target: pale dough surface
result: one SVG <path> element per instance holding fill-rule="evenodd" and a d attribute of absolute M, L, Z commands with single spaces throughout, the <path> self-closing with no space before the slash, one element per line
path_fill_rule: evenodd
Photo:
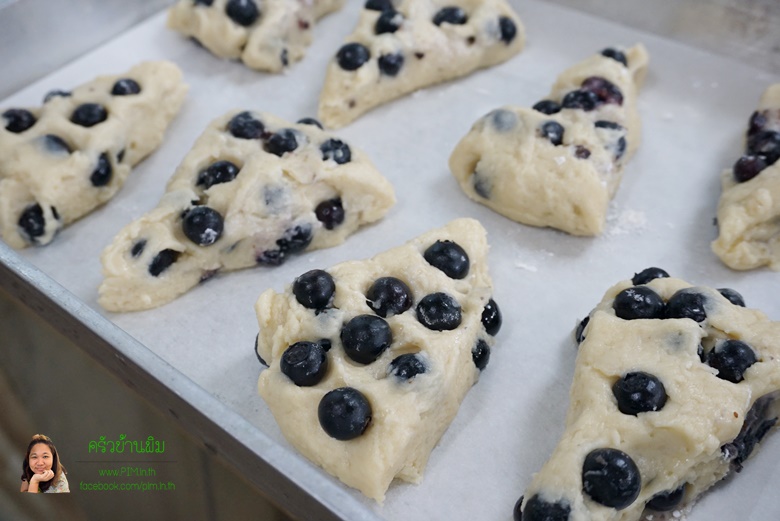
<path fill-rule="evenodd" d="M 161 145 L 165 131 L 183 103 L 187 90 L 178 67 L 170 62 L 144 62 L 121 74 L 102 76 L 73 89 L 68 96 L 54 96 L 41 107 L 27 109 L 38 119 L 34 125 L 21 133 L 9 132 L 0 116 L 0 235 L 6 243 L 15 248 L 23 248 L 32 244 L 20 231 L 18 222 L 25 209 L 37 203 L 42 208 L 45 221 L 45 232 L 34 240 L 35 246 L 48 244 L 62 227 L 78 219 L 112 198 L 123 185 L 132 167 Z M 91 127 L 81 126 L 69 121 L 76 108 L 85 103 L 95 103 L 104 106 L 108 115 L 106 120 Z M 112 172 L 110 181 L 102 186 L 95 186 L 89 181 L 102 153 L 110 160 Z M 124 78 L 133 79 L 141 86 L 141 93 L 130 95 L 111 95 L 112 88 L 116 81 Z M 56 135 L 69 146 L 72 152 L 52 151 L 45 146 L 45 135 Z"/>
<path fill-rule="evenodd" d="M 402 246 L 386 251 L 369 260 L 346 262 L 327 269 L 337 284 L 333 306 L 318 314 L 299 305 L 289 286 L 281 295 L 270 289 L 260 296 L 255 307 L 259 322 L 258 353 L 271 366 L 260 374 L 258 387 L 287 440 L 306 457 L 348 485 L 358 489 L 367 496 L 381 502 L 393 478 L 415 483 L 420 481 L 430 453 L 456 414 L 462 399 L 480 375 L 472 358 L 472 349 L 480 338 L 492 346 L 493 341 L 481 323 L 481 315 L 492 294 L 492 284 L 488 273 L 486 232 L 476 220 L 458 219 L 440 229 L 430 231 Z M 345 354 L 340 339 L 341 326 L 354 316 L 373 313 L 366 303 L 366 292 L 376 278 L 390 276 L 403 280 L 412 291 L 414 303 L 410 310 L 387 318 L 393 335 L 393 344 L 376 361 L 366 366 L 355 363 Z M 362 436 L 345 442 L 329 437 L 318 423 L 317 412 L 319 401 L 328 391 L 344 386 L 355 387 L 369 399 L 374 413 L 371 424 Z M 316 341 L 323 338 L 330 339 L 329 368 L 325 378 L 314 387 L 298 387 L 279 370 L 279 359 L 288 346 L 302 340 Z M 434 292 L 444 292 L 455 298 L 462 308 L 462 324 L 452 331 L 431 331 L 416 320 L 414 309 L 420 299 Z M 453 280 L 423 259 L 423 252 L 437 240 L 453 240 L 466 251 L 471 261 L 470 272 L 461 280 Z M 421 353 L 428 361 L 429 370 L 407 382 L 387 374 L 389 361 L 404 353 Z"/>
<path fill-rule="evenodd" d="M 608 205 L 619 185 L 624 167 L 640 143 L 640 123 L 637 105 L 637 95 L 646 71 L 648 56 L 641 43 L 627 50 L 628 67 L 613 59 L 600 55 L 594 55 L 565 71 L 560 75 L 547 98 L 559 103 L 568 92 L 578 89 L 585 79 L 594 76 L 606 79 L 619 88 L 623 96 L 623 105 L 603 104 L 591 111 L 565 108 L 555 114 L 547 115 L 529 108 L 509 106 L 495 110 L 477 121 L 467 135 L 458 143 L 449 160 L 450 170 L 468 197 L 515 221 L 536 226 L 556 228 L 575 235 L 598 235 L 603 231 Z M 564 129 L 562 144 L 556 146 L 539 132 L 541 125 L 550 121 L 559 123 Z M 600 119 L 621 125 L 621 130 L 594 127 L 594 123 Z M 617 141 L 625 138 L 626 147 L 622 157 L 616 158 Z M 589 157 L 580 159 L 576 156 L 579 146 L 589 150 Z"/>
<path fill-rule="evenodd" d="M 563 500 L 571 505 L 570 521 L 635 521 L 640 519 L 646 502 L 656 494 L 688 484 L 684 500 L 687 504 L 729 473 L 731 459 L 720 450 L 739 434 L 748 412 L 757 399 L 780 391 L 780 323 L 771 321 L 760 311 L 732 305 L 716 289 L 695 287 L 705 298 L 706 320 L 700 325 L 690 319 L 647 319 L 625 320 L 616 317 L 612 305 L 615 295 L 632 285 L 631 281 L 623 281 L 609 289 L 602 301 L 591 314 L 577 357 L 564 433 L 553 453 L 523 495 L 527 499 L 536 494 L 551 502 Z M 638 466 L 643 484 L 638 497 L 629 507 L 619 511 L 596 503 L 582 492 L 581 472 L 585 456 L 595 448 L 616 448 L 628 454 Z M 630 415 L 620 413 L 610 387 L 618 378 L 630 371 L 643 371 L 657 376 L 666 388 L 668 400 L 661 410 Z M 707 353 L 719 340 L 737 339 L 751 345 L 759 360 L 746 371 L 743 381 L 737 384 L 716 377 L 717 370 L 700 361 L 697 349 L 701 342 Z M 678 290 L 692 286 L 678 278 L 653 279 L 648 285 L 666 301 Z M 776 393 L 773 405 L 775 417 L 780 412 Z"/>
<path fill-rule="evenodd" d="M 722 194 L 718 204 L 717 220 L 719 228 L 719 236 L 712 244 L 712 249 L 724 263 L 732 269 L 745 270 L 766 266 L 780 272 L 780 161 L 776 161 L 751 180 L 741 183 L 736 182 L 731 168 L 724 170 L 721 175 Z M 770 122 L 766 130 L 780 131 L 780 83 L 769 87 L 762 96 L 757 110 L 766 113 Z"/>
<path fill-rule="evenodd" d="M 191 0 L 179 0 L 169 11 L 167 26 L 187 36 L 193 37 L 216 56 L 229 59 L 239 59 L 249 67 L 261 71 L 280 72 L 289 65 L 302 59 L 312 40 L 312 31 L 317 19 L 341 8 L 345 0 L 270 0 L 256 1 L 260 14 L 257 20 L 248 27 L 241 26 L 229 18 L 225 11 L 228 0 L 214 0 L 211 6 L 196 4 Z"/>
<path fill-rule="evenodd" d="M 474 71 L 504 62 L 521 51 L 524 44 L 524 29 L 520 20 L 505 0 L 403 0 L 394 2 L 395 10 L 404 18 L 400 28 L 393 33 L 375 34 L 375 26 L 381 12 L 363 8 L 358 24 L 344 42 L 363 44 L 369 49 L 370 59 L 356 71 L 343 70 L 334 58 L 329 65 L 319 103 L 319 117 L 326 126 L 336 128 L 344 126 L 372 108 L 424 87 L 467 75 Z M 467 23 L 462 25 L 443 23 L 438 27 L 432 21 L 437 12 L 446 6 L 463 8 L 468 17 Z M 405 61 L 396 76 L 391 76 L 381 73 L 377 62 L 381 56 L 400 53 Z M 501 40 L 499 17 L 508 17 L 515 23 L 517 33 L 510 43 Z"/>
<path fill-rule="evenodd" d="M 99 303 L 109 311 L 131 311 L 156 307 L 170 301 L 218 272 L 256 266 L 261 253 L 278 248 L 278 241 L 294 228 L 310 230 L 311 241 L 306 250 L 330 247 L 341 243 L 360 226 L 379 220 L 395 202 L 393 187 L 376 169 L 365 154 L 355 147 L 351 147 L 351 161 L 341 164 L 331 159 L 324 159 L 320 146 L 334 136 L 312 125 L 290 123 L 269 114 L 253 113 L 254 117 L 264 124 L 266 138 L 283 129 L 293 130 L 297 137 L 298 148 L 279 157 L 264 150 L 261 139 L 238 139 L 225 130 L 228 123 L 239 111 L 233 111 L 212 122 L 197 140 L 168 183 L 167 190 L 157 207 L 122 229 L 102 254 L 104 280 L 99 289 Z M 217 211 L 224 220 L 224 233 L 213 245 L 201 246 L 186 238 L 182 230 L 182 214 L 195 205 L 204 205 Z M 234 180 L 205 187 L 197 184 L 199 173 L 215 162 L 229 160 L 241 169 Z M 315 207 L 323 201 L 340 197 L 345 214 L 343 223 L 327 230 L 315 215 Z M 160 252 L 173 249 L 178 255 L 176 261 L 157 277 L 149 274 L 149 266 Z M 144 244 L 142 253 L 134 257 L 131 252 L 140 243 Z"/>

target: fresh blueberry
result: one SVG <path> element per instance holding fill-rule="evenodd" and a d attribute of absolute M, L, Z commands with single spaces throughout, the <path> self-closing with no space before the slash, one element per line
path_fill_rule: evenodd
<path fill-rule="evenodd" d="M 646 504 L 646 508 L 659 512 L 666 512 L 675 509 L 681 502 L 685 493 L 685 483 L 676 489 L 662 492 L 655 494 Z"/>
<path fill-rule="evenodd" d="M 93 186 L 98 187 L 107 185 L 111 180 L 113 172 L 112 166 L 109 157 L 107 153 L 103 153 L 99 156 L 97 165 L 90 176 L 90 181 Z"/>
<path fill-rule="evenodd" d="M 320 221 L 326 229 L 331 230 L 344 222 L 345 214 L 341 200 L 339 197 L 323 201 L 318 204 L 315 209 L 315 215 L 318 221 Z"/>
<path fill-rule="evenodd" d="M 318 407 L 318 418 L 321 426 L 328 435 L 336 439 L 344 441 L 356 438 L 362 435 L 370 424 L 372 417 L 372 410 L 369 400 L 359 391 L 350 387 L 342 387 L 328 392 L 321 400 Z"/>
<path fill-rule="evenodd" d="M 392 277 L 382 277 L 374 281 L 374 282 L 366 293 L 366 304 L 378 315 L 384 318 L 402 313 L 409 309 L 413 303 L 412 293 L 408 286 L 398 278 Z"/>
<path fill-rule="evenodd" d="M 718 290 L 722 296 L 726 298 L 728 301 L 737 306 L 744 307 L 746 306 L 744 299 L 740 293 L 730 288 L 720 288 Z"/>
<path fill-rule="evenodd" d="M 305 224 L 301 225 L 296 225 L 286 230 L 281 238 L 276 241 L 277 249 L 273 250 L 267 250 L 258 255 L 256 261 L 261 264 L 276 266 L 281 265 L 286 259 L 288 254 L 301 252 L 311 243 L 312 237 L 312 228 L 310 224 Z"/>
<path fill-rule="evenodd" d="M 744 372 L 751 366 L 757 362 L 756 354 L 750 346 L 744 342 L 730 339 L 719 343 L 711 350 L 708 356 L 708 365 L 718 370 L 717 377 L 733 383 L 740 383 L 744 378 Z"/>
<path fill-rule="evenodd" d="M 41 137 L 44 148 L 49 152 L 55 154 L 70 154 L 72 151 L 71 147 L 60 137 L 52 134 L 47 134 Z"/>
<path fill-rule="evenodd" d="M 550 502 L 546 501 L 536 494 L 527 501 L 525 506 L 525 510 L 521 512 L 520 508 L 523 498 L 521 497 L 516 506 L 514 512 L 514 517 L 515 521 L 568 521 L 571 511 L 570 505 L 564 501 Z"/>
<path fill-rule="evenodd" d="M 501 327 L 502 323 L 502 315 L 498 306 L 495 301 L 491 298 L 484 308 L 481 317 L 481 321 L 486 330 L 489 335 L 494 336 L 497 334 Z"/>
<path fill-rule="evenodd" d="M 159 252 L 148 266 L 148 271 L 152 276 L 157 277 L 166 270 L 178 259 L 180 252 L 170 249 L 166 249 Z"/>
<path fill-rule="evenodd" d="M 33 244 L 37 243 L 38 237 L 44 235 L 46 223 L 42 207 L 36 203 L 26 207 L 20 216 L 18 222 L 21 234 L 29 243 Z"/>
<path fill-rule="evenodd" d="M 282 129 L 270 136 L 264 146 L 265 151 L 280 157 L 286 153 L 295 151 L 299 145 L 297 133 L 294 129 Z"/>
<path fill-rule="evenodd" d="M 378 35 L 386 33 L 395 33 L 400 27 L 404 20 L 403 15 L 393 9 L 388 9 L 382 11 L 375 24 L 374 29 L 375 34 Z"/>
<path fill-rule="evenodd" d="M 669 274 L 664 270 L 660 268 L 656 267 L 650 267 L 638 272 L 640 273 L 635 273 L 631 280 L 634 285 L 641 285 L 646 284 L 653 280 L 660 278 L 668 278 Z"/>
<path fill-rule="evenodd" d="M 368 10 L 380 11 L 381 12 L 388 10 L 393 10 L 394 8 L 391 0 L 367 0 L 365 4 L 364 8 Z"/>
<path fill-rule="evenodd" d="M 345 164 L 351 162 L 351 150 L 348 144 L 338 139 L 329 139 L 320 146 L 323 160 L 332 160 L 339 164 Z"/>
<path fill-rule="evenodd" d="M 627 67 L 628 63 L 626 56 L 623 52 L 614 48 L 607 48 L 601 51 L 601 55 L 612 59 L 619 62 Z"/>
<path fill-rule="evenodd" d="M 733 175 L 736 182 L 740 183 L 748 181 L 755 177 L 769 166 L 764 156 L 756 155 L 742 155 L 735 163 L 733 167 Z"/>
<path fill-rule="evenodd" d="M 20 133 L 32 127 L 37 121 L 36 117 L 29 111 L 25 109 L 8 109 L 1 115 L 6 121 L 5 129 L 13 133 Z"/>
<path fill-rule="evenodd" d="M 755 155 L 764 156 L 768 165 L 774 164 L 780 157 L 780 132 L 769 130 L 765 130 L 755 134 L 748 139 L 746 152 L 750 155 Z"/>
<path fill-rule="evenodd" d="M 475 192 L 480 196 L 486 199 L 490 199 L 491 198 L 493 186 L 492 181 L 490 178 L 483 175 L 478 171 L 475 170 L 472 177 L 472 181 Z"/>
<path fill-rule="evenodd" d="M 623 130 L 624 127 L 617 123 L 612 121 L 604 120 L 599 120 L 594 123 L 595 128 L 603 128 L 613 130 Z"/>
<path fill-rule="evenodd" d="M 576 158 L 585 160 L 589 158 L 591 154 L 590 150 L 585 147 L 581 145 L 576 145 L 574 154 Z"/>
<path fill-rule="evenodd" d="M 331 302 L 336 290 L 334 279 L 330 274 L 323 270 L 315 269 L 307 272 L 296 278 L 292 286 L 293 293 L 300 304 L 309 309 L 322 310 L 326 308 Z"/>
<path fill-rule="evenodd" d="M 575 331 L 575 339 L 577 344 L 581 344 L 585 340 L 585 336 L 584 332 L 590 320 L 590 316 L 589 315 L 582 319 L 582 320 L 578 325 Z"/>
<path fill-rule="evenodd" d="M 265 128 L 262 122 L 253 117 L 251 113 L 247 111 L 244 111 L 234 116 L 227 125 L 227 129 L 234 137 L 242 139 L 258 139 L 262 137 L 265 131 Z"/>
<path fill-rule="evenodd" d="M 551 100 L 542 100 L 533 105 L 533 110 L 540 112 L 544 114 L 551 115 L 560 112 L 562 107 L 558 102 Z"/>
<path fill-rule="evenodd" d="M 218 211 L 206 206 L 196 206 L 186 212 L 182 221 L 182 229 L 186 237 L 199 246 L 208 246 L 212 245 L 221 237 L 224 227 L 224 220 Z"/>
<path fill-rule="evenodd" d="M 139 84 L 134 80 L 130 78 L 123 78 L 116 81 L 112 88 L 111 93 L 113 95 L 122 96 L 139 94 L 141 92 L 141 88 Z"/>
<path fill-rule="evenodd" d="M 511 43 L 516 36 L 517 32 L 517 28 L 515 22 L 510 18 L 502 15 L 499 19 L 500 39 L 507 44 Z"/>
<path fill-rule="evenodd" d="M 623 414 L 635 416 L 640 413 L 662 410 L 667 400 L 667 395 L 663 384 L 656 376 L 640 371 L 627 373 L 616 381 L 612 387 L 612 391 L 617 401 L 618 408 Z"/>
<path fill-rule="evenodd" d="M 108 116 L 106 109 L 102 105 L 94 103 L 86 103 L 77 107 L 71 115 L 70 121 L 78 125 L 89 128 L 106 120 Z"/>
<path fill-rule="evenodd" d="M 323 127 L 322 123 L 318 120 L 314 118 L 310 117 L 305 117 L 300 119 L 296 122 L 299 124 L 302 124 L 315 126 L 321 129 L 323 129 Z"/>
<path fill-rule="evenodd" d="M 418 321 L 423 324 L 426 328 L 437 331 L 450 330 L 454 330 L 460 325 L 462 318 L 461 306 L 454 298 L 445 293 L 437 292 L 425 296 L 417 305 L 416 312 Z"/>
<path fill-rule="evenodd" d="M 257 358 L 261 365 L 265 367 L 269 367 L 269 365 L 261 356 L 258 349 L 259 345 L 259 333 L 258 333 L 255 338 L 254 347 L 254 352 Z"/>
<path fill-rule="evenodd" d="M 521 496 L 516 502 L 513 509 L 513 521 L 522 521 L 523 518 L 522 505 L 525 496 Z"/>
<path fill-rule="evenodd" d="M 622 290 L 615 298 L 613 305 L 616 316 L 625 320 L 642 319 L 655 319 L 664 318 L 665 305 L 660 296 L 650 288 L 646 286 L 636 286 Z"/>
<path fill-rule="evenodd" d="M 666 318 L 689 318 L 697 322 L 703 322 L 707 317 L 705 306 L 705 296 L 694 289 L 690 288 L 678 290 L 669 300 L 666 305 Z"/>
<path fill-rule="evenodd" d="M 387 322 L 382 318 L 372 315 L 360 315 L 347 322 L 342 328 L 340 336 L 345 352 L 353 361 L 365 365 L 372 363 L 391 345 L 393 339 L 391 330 Z"/>
<path fill-rule="evenodd" d="M 399 52 L 397 53 L 381 55 L 378 60 L 378 66 L 382 74 L 393 77 L 397 75 L 404 63 L 404 55 Z"/>
<path fill-rule="evenodd" d="M 563 141 L 564 127 L 559 123 L 555 121 L 546 121 L 540 126 L 539 131 L 541 136 L 548 139 L 555 146 L 561 145 Z"/>
<path fill-rule="evenodd" d="M 280 369 L 282 373 L 289 377 L 296 386 L 303 387 L 313 386 L 319 383 L 324 377 L 328 367 L 328 358 L 326 352 L 320 344 L 315 342 L 301 341 L 288 347 L 283 354 L 280 361 Z"/>
<path fill-rule="evenodd" d="M 70 97 L 72 93 L 67 91 L 56 89 L 48 92 L 44 97 L 43 103 L 46 103 L 53 99 L 57 97 Z"/>
<path fill-rule="evenodd" d="M 469 271 L 470 263 L 468 255 L 462 247 L 453 241 L 446 240 L 442 241 L 438 240 L 426 250 L 423 256 L 428 263 L 442 271 L 449 277 L 453 279 L 462 279 L 466 277 Z"/>
<path fill-rule="evenodd" d="M 562 108 L 573 109 L 581 109 L 585 111 L 590 111 L 595 109 L 600 104 L 598 96 L 593 92 L 580 89 L 569 92 L 565 95 L 562 101 Z"/>
<path fill-rule="evenodd" d="M 336 56 L 337 62 L 342 69 L 348 71 L 353 71 L 358 69 L 364 65 L 370 58 L 370 52 L 366 46 L 358 43 L 348 43 L 340 48 Z"/>
<path fill-rule="evenodd" d="M 210 6 L 213 4 L 213 0 L 193 0 L 194 5 L 199 5 Z"/>
<path fill-rule="evenodd" d="M 765 111 L 755 111 L 751 116 L 749 120 L 748 127 L 747 136 L 749 138 L 765 129 L 768 123 L 767 112 Z"/>
<path fill-rule="evenodd" d="M 511 111 L 503 109 L 496 109 L 487 114 L 486 117 L 498 132 L 506 132 L 511 130 L 516 127 L 518 120 L 517 115 Z"/>
<path fill-rule="evenodd" d="M 443 23 L 447 23 L 455 25 L 462 25 L 467 23 L 468 18 L 464 10 L 459 7 L 452 6 L 448 7 L 444 7 L 436 13 L 432 21 L 435 25 L 439 26 Z"/>
<path fill-rule="evenodd" d="M 146 239 L 141 239 L 132 246 L 131 251 L 131 257 L 135 258 L 139 257 L 143 252 L 147 243 Z"/>
<path fill-rule="evenodd" d="M 229 182 L 235 179 L 240 170 L 238 166 L 231 162 L 226 160 L 221 160 L 213 163 L 203 170 L 198 173 L 196 184 L 206 189 L 214 185 Z"/>
<path fill-rule="evenodd" d="M 580 88 L 584 91 L 593 92 L 598 98 L 600 103 L 623 105 L 623 97 L 619 88 L 604 78 L 596 76 L 592 76 L 584 80 Z"/>
<path fill-rule="evenodd" d="M 603 448 L 593 450 L 585 457 L 582 472 L 583 491 L 599 504 L 619 510 L 626 508 L 634 502 L 638 496 L 641 488 L 641 478 L 639 470 L 634 461 L 625 453 L 617 449 Z"/>
<path fill-rule="evenodd" d="M 401 380 L 410 380 L 419 374 L 424 374 L 427 370 L 426 365 L 420 357 L 415 354 L 405 354 L 397 357 L 390 362 L 389 373 Z"/>
<path fill-rule="evenodd" d="M 489 361 L 490 357 L 490 348 L 488 344 L 481 338 L 472 349 L 472 359 L 476 367 L 481 371 L 486 367 Z"/>
<path fill-rule="evenodd" d="M 260 12 L 257 6 L 253 0 L 228 0 L 225 9 L 227 16 L 237 24 L 246 27 L 251 26 L 260 16 Z"/>

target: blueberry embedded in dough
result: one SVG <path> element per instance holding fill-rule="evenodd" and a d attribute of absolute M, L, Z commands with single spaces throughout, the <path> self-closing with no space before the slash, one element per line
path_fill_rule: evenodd
<path fill-rule="evenodd" d="M 462 25 L 466 24 L 468 20 L 468 16 L 464 10 L 456 6 L 448 6 L 440 9 L 433 17 L 432 22 L 435 26 L 440 26 L 445 23 L 455 25 Z"/>
<path fill-rule="evenodd" d="M 456 329 L 460 326 L 462 318 L 462 308 L 455 298 L 443 292 L 435 292 L 427 295 L 421 299 L 416 308 L 417 317 L 420 323 L 430 330 L 441 331 L 450 331 Z"/>
<path fill-rule="evenodd" d="M 718 292 L 726 298 L 730 302 L 735 305 L 742 307 L 746 307 L 746 305 L 743 297 L 740 293 L 733 289 L 729 288 L 718 288 Z"/>
<path fill-rule="evenodd" d="M 111 90 L 111 94 L 115 96 L 124 96 L 140 94 L 141 90 L 142 90 L 140 84 L 135 80 L 131 78 L 123 78 L 116 81 Z"/>
<path fill-rule="evenodd" d="M 634 502 L 638 496 L 641 488 L 641 477 L 640 472 L 635 462 L 629 455 L 622 451 L 610 448 L 592 450 L 585 458 L 582 469 L 583 491 L 596 503 L 619 510 L 626 508 Z"/>
<path fill-rule="evenodd" d="M 354 42 L 343 45 L 336 54 L 336 59 L 340 67 L 346 71 L 354 71 L 362 67 L 371 57 L 369 49 L 364 45 Z"/>
<path fill-rule="evenodd" d="M 601 55 L 612 59 L 617 61 L 628 68 L 628 61 L 625 53 L 618 49 L 610 47 L 605 49 L 601 51 Z"/>
<path fill-rule="evenodd" d="M 90 181 L 93 186 L 98 187 L 102 187 L 108 185 L 112 178 L 113 172 L 113 168 L 108 154 L 104 152 L 99 157 L 95 168 L 90 175 Z"/>
<path fill-rule="evenodd" d="M 689 318 L 697 322 L 703 322 L 707 317 L 707 297 L 694 288 L 686 288 L 678 291 L 666 302 L 666 318 Z"/>
<path fill-rule="evenodd" d="M 108 117 L 108 113 L 105 107 L 96 103 L 85 103 L 75 108 L 70 118 L 70 121 L 80 126 L 89 128 L 105 121 Z"/>
<path fill-rule="evenodd" d="M 546 121 L 541 124 L 539 131 L 540 136 L 546 138 L 554 146 L 558 146 L 563 143 L 564 127 L 556 121 Z"/>
<path fill-rule="evenodd" d="M 426 261 L 443 272 L 449 277 L 455 279 L 464 279 L 468 274 L 470 265 L 470 261 L 467 253 L 460 245 L 452 241 L 438 241 L 438 240 L 427 248 L 424 253 L 424 257 Z"/>
<path fill-rule="evenodd" d="M 318 204 L 315 209 L 315 215 L 318 221 L 321 222 L 326 229 L 332 230 L 343 223 L 345 218 L 345 211 L 340 197 L 335 197 L 337 198 L 328 199 Z"/>
<path fill-rule="evenodd" d="M 612 390 L 621 413 L 635 416 L 641 413 L 661 410 L 667 402 L 667 395 L 663 383 L 655 376 L 642 371 L 632 371 L 620 377 L 612 386 Z"/>
<path fill-rule="evenodd" d="M 479 339 L 472 350 L 472 359 L 475 365 L 480 371 L 484 370 L 488 363 L 490 358 L 490 347 L 484 339 Z"/>
<path fill-rule="evenodd" d="M 300 145 L 305 143 L 305 136 L 301 133 L 293 129 L 281 129 L 274 133 L 265 141 L 264 148 L 266 151 L 277 156 L 282 157 L 284 154 L 294 152 Z"/>
<path fill-rule="evenodd" d="M 55 89 L 50 91 L 44 96 L 43 103 L 47 103 L 50 101 L 59 97 L 68 98 L 66 97 L 71 97 L 72 93 L 71 92 L 59 89 Z"/>
<path fill-rule="evenodd" d="M 290 346 L 283 354 L 280 361 L 280 369 L 295 385 L 300 387 L 317 385 L 325 376 L 328 366 L 328 359 L 326 351 L 321 344 L 314 342 L 300 341 Z"/>
<path fill-rule="evenodd" d="M 419 354 L 415 353 L 408 353 L 399 356 L 392 360 L 388 369 L 388 374 L 393 376 L 402 381 L 409 382 L 417 376 L 427 372 L 427 364 Z"/>
<path fill-rule="evenodd" d="M 383 318 L 400 314 L 410 309 L 413 303 L 413 296 L 411 290 L 408 285 L 401 280 L 395 277 L 381 277 L 376 279 L 366 293 L 366 304 L 378 315 Z"/>
<path fill-rule="evenodd" d="M 369 400 L 359 390 L 349 387 L 343 387 L 328 392 L 321 400 L 318 410 L 318 418 L 323 430 L 330 436 L 338 440 L 345 441 L 362 436 L 371 423 L 372 415 L 372 408 Z"/>
<path fill-rule="evenodd" d="M 707 364 L 718 370 L 717 376 L 732 383 L 740 383 L 744 378 L 744 374 L 746 370 L 758 361 L 755 352 L 747 343 L 737 340 L 730 339 L 717 343 L 709 353 L 707 359 Z"/>
<path fill-rule="evenodd" d="M 306 308 L 318 311 L 322 311 L 331 304 L 335 294 L 336 288 L 333 278 L 330 274 L 323 270 L 316 269 L 307 272 L 296 278 L 292 286 L 292 290 L 298 302 Z"/>
<path fill-rule="evenodd" d="M 631 280 L 633 285 L 641 285 L 649 283 L 649 282 L 658 278 L 668 278 L 669 276 L 668 272 L 660 268 L 656 267 L 649 267 L 637 273 L 635 273 Z"/>
<path fill-rule="evenodd" d="M 2 113 L 2 116 L 5 120 L 5 129 L 14 133 L 21 133 L 29 129 L 36 123 L 37 119 L 33 113 L 25 109 L 9 109 Z"/>
<path fill-rule="evenodd" d="M 351 152 L 349 145 L 338 139 L 329 139 L 320 146 L 323 160 L 332 160 L 339 164 L 345 164 L 351 161 Z"/>
<path fill-rule="evenodd" d="M 661 297 L 654 291 L 650 288 L 645 286 L 637 286 L 625 289 L 616 295 L 613 305 L 615 315 L 625 320 L 644 319 L 658 319 L 667 317 L 666 305 Z"/>
<path fill-rule="evenodd" d="M 563 499 L 555 501 L 548 501 L 542 498 L 539 494 L 535 494 L 523 505 L 523 496 L 519 499 L 514 508 L 514 521 L 569 521 L 571 510 L 569 503 Z"/>
<path fill-rule="evenodd" d="M 195 206 L 185 212 L 182 218 L 182 229 L 185 236 L 194 243 L 200 246 L 210 246 L 216 243 L 222 236 L 224 228 L 224 220 L 221 214 L 214 209 L 206 206 Z"/>
<path fill-rule="evenodd" d="M 532 108 L 534 110 L 542 113 L 548 115 L 556 114 L 562 110 L 561 104 L 553 100 L 549 100 L 545 99 L 547 100 L 542 100 L 533 105 Z"/>
<path fill-rule="evenodd" d="M 233 181 L 240 172 L 240 168 L 233 162 L 225 160 L 221 160 L 213 163 L 203 170 L 198 173 L 196 185 L 201 186 L 206 190 L 217 184 L 225 183 Z"/>
<path fill-rule="evenodd" d="M 366 365 L 374 362 L 389 348 L 393 341 L 392 331 L 385 319 L 371 315 L 360 315 L 348 321 L 341 330 L 340 337 L 344 350 L 350 359 L 360 364 Z"/>
<path fill-rule="evenodd" d="M 483 310 L 481 318 L 482 323 L 486 331 L 489 335 L 494 336 L 498 333 L 502 325 L 502 314 L 496 302 L 491 297 Z"/>
<path fill-rule="evenodd" d="M 225 6 L 225 12 L 230 19 L 237 24 L 244 27 L 248 27 L 254 24 L 260 17 L 261 13 L 257 5 L 254 0 L 228 0 Z"/>
<path fill-rule="evenodd" d="M 245 111 L 237 114 L 230 119 L 227 125 L 227 131 L 234 137 L 241 139 L 259 139 L 263 137 L 265 132 L 265 127 L 261 121 L 257 119 L 248 111 Z"/>

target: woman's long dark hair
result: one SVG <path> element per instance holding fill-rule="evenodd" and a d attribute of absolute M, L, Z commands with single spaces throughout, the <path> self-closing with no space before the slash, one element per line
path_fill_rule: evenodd
<path fill-rule="evenodd" d="M 45 482 L 39 482 L 39 491 L 44 492 L 49 489 L 51 485 L 57 482 L 62 473 L 67 473 L 64 467 L 61 463 L 56 449 L 50 438 L 44 435 L 36 434 L 32 438 L 28 446 L 22 466 L 23 472 L 21 479 L 30 483 L 32 477 L 34 473 L 29 465 L 29 458 L 33 447 L 37 444 L 42 443 L 47 445 L 51 451 L 53 460 L 51 469 L 54 473 L 54 477 L 50 480 Z"/>

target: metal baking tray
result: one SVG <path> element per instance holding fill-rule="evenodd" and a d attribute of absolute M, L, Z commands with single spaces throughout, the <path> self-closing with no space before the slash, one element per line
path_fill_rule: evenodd
<path fill-rule="evenodd" d="M 101 45 L 94 42 L 44 67 L 31 31 L 12 39 L 3 36 L 44 2 L 36 0 L 0 3 L 0 61 L 18 64 L 17 73 L 0 78 L 1 107 L 36 105 L 51 88 L 70 88 L 101 73 L 118 73 L 145 59 L 169 59 L 180 65 L 191 88 L 186 102 L 160 149 L 137 167 L 115 200 L 66 229 L 49 247 L 13 251 L 0 242 L 0 284 L 232 465 L 293 517 L 318 520 L 433 519 L 510 519 L 513 504 L 553 448 L 562 430 L 575 354 L 571 330 L 612 284 L 654 264 L 691 283 L 739 289 L 750 305 L 779 320 L 778 274 L 767 270 L 734 272 L 722 265 L 710 251 L 721 170 L 740 156 L 745 125 L 766 85 L 780 81 L 776 0 L 653 2 L 570 1 L 512 1 L 527 28 L 527 49 L 508 63 L 415 94 L 374 110 L 337 133 L 365 150 L 395 187 L 399 201 L 383 221 L 360 231 L 341 246 L 292 258 L 285 265 L 220 275 L 168 305 L 144 313 L 108 314 L 95 303 L 101 278 L 99 256 L 119 228 L 155 205 L 170 175 L 208 122 L 233 107 L 268 111 L 290 120 L 315 115 L 318 95 L 327 62 L 354 26 L 360 5 L 357 0 L 319 23 L 308 56 L 283 75 L 262 74 L 214 57 L 165 27 L 164 2 L 141 2 L 137 12 L 119 2 L 87 2 L 87 20 L 122 19 Z M 504 319 L 489 365 L 434 451 L 421 484 L 393 483 L 383 506 L 365 498 L 300 457 L 284 439 L 255 387 L 261 369 L 252 350 L 257 327 L 252 304 L 269 287 L 279 291 L 302 272 L 352 259 L 367 258 L 462 215 L 479 219 L 489 233 L 491 271 Z M 606 232 L 598 238 L 582 238 L 514 223 L 465 198 L 447 169 L 447 157 L 477 118 L 502 104 L 529 106 L 546 95 L 558 72 L 604 47 L 644 42 L 651 55 L 650 69 L 640 99 L 644 138 L 611 207 Z M 740 475 L 701 499 L 688 519 L 768 519 L 780 510 L 780 500 L 773 492 L 779 477 L 780 436 L 770 437 Z M 109 5 L 124 14 L 107 17 Z M 60 30 L 43 38 L 67 38 Z"/>

